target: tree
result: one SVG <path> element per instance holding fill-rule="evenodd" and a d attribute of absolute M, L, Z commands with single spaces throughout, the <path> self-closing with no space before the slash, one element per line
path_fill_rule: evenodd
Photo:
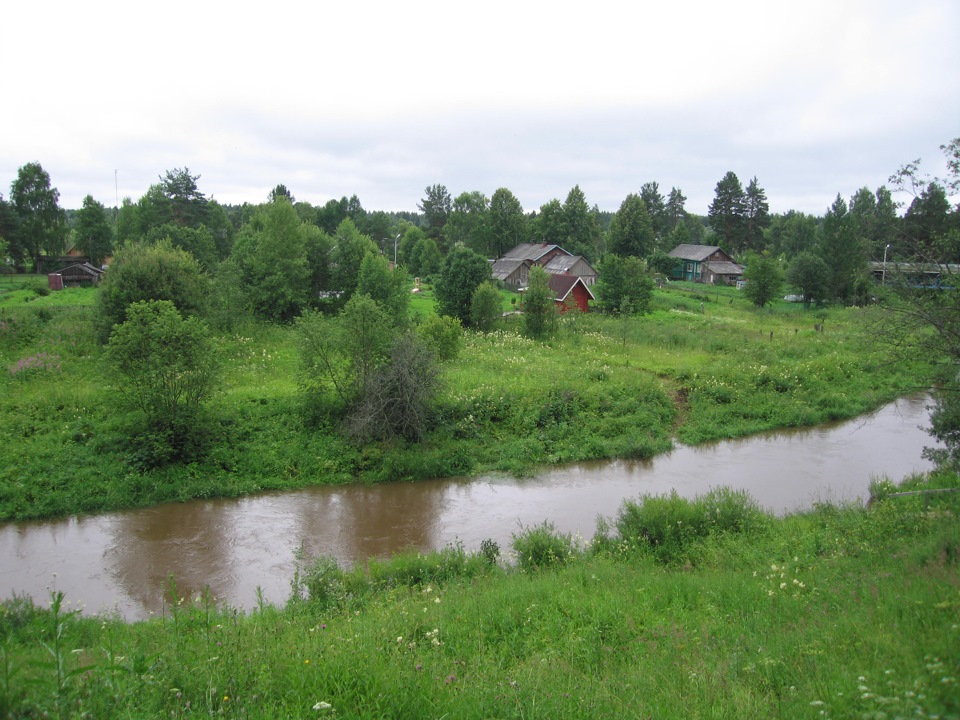
<path fill-rule="evenodd" d="M 307 257 L 307 227 L 300 220 L 292 206 L 284 197 L 275 202 L 263 205 L 241 230 L 234 251 L 234 256 L 242 272 L 249 299 L 254 312 L 261 318 L 280 322 L 292 320 L 307 306 L 310 274 Z"/>
<path fill-rule="evenodd" d="M 119 247 L 128 242 L 132 242 L 141 238 L 141 223 L 139 213 L 139 206 L 133 202 L 130 197 L 125 197 L 122 201 L 117 213 L 115 246 Z"/>
<path fill-rule="evenodd" d="M 654 285 L 645 261 L 634 256 L 623 257 L 610 253 L 602 258 L 598 271 L 599 280 L 596 287 L 600 306 L 604 312 L 615 314 L 626 312 L 630 314 L 648 314 Z"/>
<path fill-rule="evenodd" d="M 765 192 L 758 184 L 756 176 L 749 183 L 744 196 L 744 238 L 745 248 L 755 252 L 761 252 L 764 248 L 764 231 L 770 224 L 769 206 Z"/>
<path fill-rule="evenodd" d="M 598 241 L 600 236 L 599 227 L 595 214 L 590 208 L 580 187 L 577 185 L 569 191 L 563 206 L 564 237 L 560 244 L 570 253 L 582 256 L 591 261 L 596 257 Z"/>
<path fill-rule="evenodd" d="M 761 308 L 779 296 L 782 290 L 783 280 L 783 274 L 776 259 L 766 254 L 753 255 L 749 258 L 743 278 L 747 281 L 744 291 L 745 295 L 757 306 Z"/>
<path fill-rule="evenodd" d="M 652 254 L 656 246 L 656 239 L 652 220 L 647 210 L 644 200 L 639 195 L 629 194 L 621 204 L 619 209 L 612 219 L 609 232 L 608 249 L 611 253 L 621 256 L 647 257 Z"/>
<path fill-rule="evenodd" d="M 268 195 L 268 202 L 274 202 L 281 198 L 285 198 L 289 204 L 295 206 L 296 202 L 294 197 L 288 188 L 283 184 L 278 184 L 272 189 Z"/>
<path fill-rule="evenodd" d="M 785 214 L 772 217 L 770 225 L 765 231 L 765 244 L 771 252 L 791 258 L 805 251 L 814 251 L 816 246 L 818 229 L 818 221 L 816 217 L 792 210 Z"/>
<path fill-rule="evenodd" d="M 59 191 L 51 185 L 50 177 L 39 163 L 28 163 L 18 169 L 18 174 L 11 186 L 11 198 L 18 220 L 18 234 L 20 243 L 25 253 L 33 259 L 35 268 L 39 268 L 43 253 L 51 255 L 59 255 L 63 253 L 66 228 L 65 212 L 59 206 Z"/>
<path fill-rule="evenodd" d="M 667 235 L 670 229 L 665 200 L 659 189 L 658 182 L 653 181 L 642 184 L 640 197 L 643 201 L 651 220 L 653 232 L 656 244 Z"/>
<path fill-rule="evenodd" d="M 549 286 L 549 274 L 540 265 L 534 265 L 530 270 L 528 288 L 524 294 L 523 309 L 523 324 L 525 336 L 535 339 L 542 339 L 551 335 L 555 329 L 558 313 L 555 300 L 555 294 Z"/>
<path fill-rule="evenodd" d="M 407 288 L 407 275 L 401 268 L 390 268 L 390 263 L 383 255 L 368 253 L 364 258 L 361 264 L 358 277 L 357 293 L 369 296 L 385 310 L 396 328 L 407 326 L 410 293 Z"/>
<path fill-rule="evenodd" d="M 506 188 L 500 188 L 492 195 L 490 209 L 490 230 L 491 240 L 489 256 L 494 258 L 499 257 L 508 250 L 526 241 L 527 235 L 527 221 L 521 204 L 511 191 Z"/>
<path fill-rule="evenodd" d="M 711 226 L 720 239 L 719 244 L 723 246 L 732 254 L 738 253 L 743 247 L 745 233 L 746 199 L 742 186 L 736 174 L 731 171 L 727 173 L 718 183 L 715 190 L 715 198 L 708 210 L 708 218 Z"/>
<path fill-rule="evenodd" d="M 492 281 L 485 281 L 478 286 L 474 292 L 471 301 L 471 309 L 470 314 L 471 326 L 478 331 L 487 333 L 493 330 L 502 314 L 502 302 L 499 290 Z"/>
<path fill-rule="evenodd" d="M 667 200 L 665 210 L 668 232 L 672 232 L 677 227 L 682 224 L 689 214 L 685 209 L 685 203 L 687 199 L 679 188 L 672 187 Z"/>
<path fill-rule="evenodd" d="M 565 222 L 563 205 L 559 200 L 554 198 L 541 206 L 538 214 L 532 220 L 529 227 L 531 239 L 548 244 L 562 245 L 565 237 Z"/>
<path fill-rule="evenodd" d="M 788 267 L 786 275 L 787 282 L 799 291 L 803 298 L 804 303 L 808 305 L 814 302 L 819 303 L 825 300 L 829 293 L 829 285 L 830 269 L 827 265 L 817 254 L 807 251 L 796 256 Z"/>
<path fill-rule="evenodd" d="M 215 388 L 219 372 L 218 354 L 205 324 L 197 316 L 183 318 L 172 302 L 164 300 L 136 302 L 129 306 L 124 322 L 116 326 L 110 336 L 105 356 L 116 378 L 115 385 L 121 397 L 144 414 L 152 439 L 148 462 L 152 465 L 163 464 L 172 460 L 188 461 L 194 459 L 200 437 L 198 412 Z M 146 443 L 146 437 L 137 437 L 138 444 Z"/>
<path fill-rule="evenodd" d="M 332 286 L 334 290 L 341 293 L 340 303 L 346 302 L 355 292 L 358 280 L 360 267 L 367 253 L 378 253 L 378 248 L 371 238 L 361 233 L 354 221 L 348 217 L 341 222 L 333 236 L 334 246 L 331 251 L 331 260 Z"/>
<path fill-rule="evenodd" d="M 818 245 L 819 253 L 829 269 L 827 284 L 827 291 L 830 298 L 844 302 L 848 302 L 854 299 L 859 281 L 864 274 L 867 260 L 866 242 L 860 233 L 855 219 L 850 215 L 845 201 L 838 195 L 836 199 L 823 218 Z"/>
<path fill-rule="evenodd" d="M 361 444 L 374 440 L 401 438 L 409 442 L 419 442 L 429 426 L 440 384 L 437 360 L 432 351 L 412 333 L 399 335 L 392 343 L 387 360 L 373 372 L 348 420 L 348 430 L 355 441 Z"/>
<path fill-rule="evenodd" d="M 14 267 L 21 267 L 24 259 L 24 250 L 19 241 L 18 220 L 14 206 L 9 202 L 5 200 L 2 193 L 0 193 L 0 236 L 5 242 L 5 247 L 1 257 L 4 262 L 9 257 Z"/>
<path fill-rule="evenodd" d="M 207 219 L 207 200 L 203 193 L 198 190 L 197 182 L 201 175 L 192 175 L 187 167 L 166 171 L 165 175 L 160 176 L 160 189 L 163 195 L 169 202 L 169 209 L 173 222 L 181 226 L 196 228 L 205 223 Z"/>
<path fill-rule="evenodd" d="M 78 212 L 74 232 L 76 245 L 92 264 L 99 266 L 105 257 L 111 253 L 113 230 L 108 220 L 104 206 L 95 200 L 91 195 L 86 195 L 83 201 L 82 207 Z"/>
<path fill-rule="evenodd" d="M 443 263 L 443 259 L 436 243 L 432 238 L 424 237 L 417 241 L 413 248 L 412 253 L 413 261 L 419 276 L 432 276 L 439 272 Z"/>
<path fill-rule="evenodd" d="M 117 252 L 109 271 L 104 275 L 96 300 L 95 322 L 101 341 L 106 343 L 114 326 L 126 321 L 128 308 L 131 304 L 142 301 L 167 300 L 184 316 L 201 316 L 206 312 L 210 289 L 209 281 L 196 260 L 190 253 L 172 246 L 168 239 L 154 244 L 125 243 Z"/>
<path fill-rule="evenodd" d="M 444 234 L 447 244 L 452 247 L 458 244 L 463 244 L 479 254 L 487 256 L 491 254 L 490 219 L 489 215 L 490 201 L 483 193 L 475 191 L 461 193 L 453 202 L 453 206 L 444 229 Z"/>
<path fill-rule="evenodd" d="M 449 218 L 452 208 L 451 196 L 444 185 L 436 184 L 425 188 L 426 197 L 418 204 L 418 209 L 424 213 L 425 231 L 428 236 L 442 244 L 444 236 L 444 228 Z"/>
<path fill-rule="evenodd" d="M 148 242 L 156 242 L 165 238 L 170 240 L 174 246 L 191 253 L 206 271 L 213 271 L 218 263 L 217 250 L 212 235 L 206 227 L 202 225 L 198 228 L 194 228 L 168 223 L 163 225 L 153 227 L 145 234 L 144 239 Z"/>
<path fill-rule="evenodd" d="M 462 323 L 469 325 L 473 293 L 480 284 L 491 279 L 491 264 L 483 257 L 466 247 L 457 247 L 452 249 L 445 259 L 441 273 L 434 286 L 434 291 L 438 305 L 438 314 L 459 318 Z"/>

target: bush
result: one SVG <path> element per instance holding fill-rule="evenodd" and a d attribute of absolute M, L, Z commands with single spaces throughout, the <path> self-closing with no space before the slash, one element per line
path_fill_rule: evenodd
<path fill-rule="evenodd" d="M 728 488 L 717 488 L 692 500 L 682 498 L 674 490 L 668 495 L 642 497 L 639 502 L 628 500 L 623 503 L 614 524 L 620 539 L 638 548 L 649 551 L 659 560 L 670 563 L 683 559 L 692 542 L 717 533 L 751 533 L 763 527 L 766 516 L 753 499 L 745 491 L 735 491 Z"/>
<path fill-rule="evenodd" d="M 293 599 L 308 602 L 322 609 L 337 609 L 344 606 L 348 597 L 347 586 L 345 580 L 346 573 L 332 556 L 323 555 L 307 558 L 302 550 L 298 550 L 295 555 L 295 573 L 291 582 Z"/>
<path fill-rule="evenodd" d="M 440 360 L 446 361 L 455 359 L 459 353 L 463 331 L 460 322 L 455 318 L 449 316 L 431 315 L 417 328 L 417 333 L 427 346 L 434 351 Z"/>
<path fill-rule="evenodd" d="M 571 534 L 558 532 L 552 522 L 546 521 L 533 527 L 523 528 L 519 534 L 512 534 L 511 546 L 516 554 L 519 568 L 524 571 L 531 572 L 551 567 L 563 565 L 577 554 L 577 549 Z"/>

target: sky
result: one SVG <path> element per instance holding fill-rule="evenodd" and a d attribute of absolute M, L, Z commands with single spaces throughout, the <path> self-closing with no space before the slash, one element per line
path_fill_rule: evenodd
<path fill-rule="evenodd" d="M 452 195 L 507 187 L 529 212 L 579 186 L 590 204 L 613 212 L 646 182 L 657 182 L 663 195 L 679 187 L 690 212 L 705 215 L 721 177 L 732 170 L 745 187 L 754 176 L 774 212 L 799 211 L 821 216 L 838 195 L 848 200 L 862 186 L 876 190 L 902 165 L 919 158 L 930 175 L 944 175 L 942 146 L 960 135 L 960 3 L 955 0 L 674 0 L 668 2 L 493 0 L 483 3 L 453 3 L 439 0 L 251 3 L 201 0 L 148 3 L 49 0 L 43 3 L 13 2 L 1 24 L 0 192 L 6 197 L 20 166 L 38 161 L 49 174 L 64 208 L 78 208 L 88 193 L 109 208 L 126 196 L 136 200 L 169 169 L 189 168 L 202 192 L 224 204 L 260 203 L 281 182 L 300 200 L 316 205 L 355 194 L 367 210 L 416 211 L 430 185 L 443 184 Z"/>

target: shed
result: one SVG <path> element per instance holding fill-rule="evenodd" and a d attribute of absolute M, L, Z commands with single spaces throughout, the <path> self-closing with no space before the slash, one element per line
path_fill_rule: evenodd
<path fill-rule="evenodd" d="M 571 301 L 581 312 L 588 312 L 588 302 L 596 299 L 581 277 L 570 275 L 549 275 L 549 286 L 555 295 L 555 301 L 559 307 L 561 312 L 566 312 Z"/>
<path fill-rule="evenodd" d="M 492 274 L 493 278 L 503 283 L 505 287 L 515 291 L 518 291 L 527 286 L 531 264 L 530 260 L 519 259 L 501 258 L 494 261 L 492 265 Z"/>
<path fill-rule="evenodd" d="M 77 287 L 85 285 L 94 285 L 99 283 L 104 273 L 102 269 L 95 267 L 87 262 L 70 265 L 48 275 L 48 287 L 52 290 L 60 290 L 66 287 Z"/>

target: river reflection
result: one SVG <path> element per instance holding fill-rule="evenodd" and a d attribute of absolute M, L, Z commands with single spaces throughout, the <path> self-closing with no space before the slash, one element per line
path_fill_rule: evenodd
<path fill-rule="evenodd" d="M 676 491 L 688 498 L 719 485 L 745 489 L 764 507 L 778 513 L 808 507 L 815 501 L 854 501 L 865 498 L 871 477 L 886 475 L 894 479 L 930 467 L 920 453 L 932 440 L 919 426 L 927 420 L 926 398 L 905 398 L 857 420 L 808 429 L 782 431 L 697 447 L 681 447 L 647 462 L 610 461 L 559 467 L 537 477 L 520 480 L 493 476 L 365 486 L 316 487 L 231 500 L 196 501 L 133 511 L 44 522 L 0 525 L 0 594 L 26 593 L 41 601 L 54 586 L 88 612 L 116 611 L 131 620 L 163 611 L 166 579 L 175 574 L 178 596 L 196 595 L 207 584 L 215 596 L 234 606 L 249 608 L 256 604 L 258 586 L 267 602 L 282 603 L 289 595 L 295 549 L 331 555 L 346 565 L 409 548 L 428 551 L 457 541 L 473 551 L 488 537 L 507 550 L 514 531 L 550 519 L 561 531 L 593 535 L 597 516 L 614 516 L 624 498 Z"/>

